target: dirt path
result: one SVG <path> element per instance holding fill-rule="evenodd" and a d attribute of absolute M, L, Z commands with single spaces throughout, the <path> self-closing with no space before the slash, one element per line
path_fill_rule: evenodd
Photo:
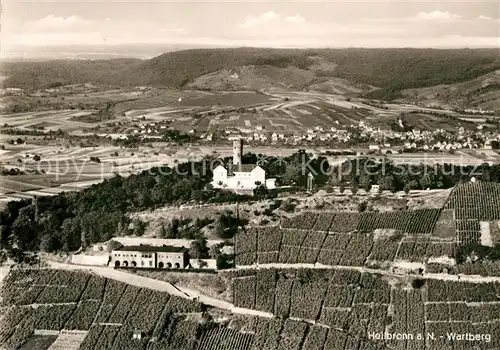
<path fill-rule="evenodd" d="M 229 311 L 236 314 L 241 314 L 253 316 L 266 317 L 270 318 L 274 316 L 270 313 L 249 309 L 239 308 L 228 302 L 204 295 L 195 290 L 182 287 L 178 287 L 170 283 L 133 274 L 113 269 L 108 267 L 88 266 L 74 265 L 50 261 L 47 262 L 51 268 L 70 270 L 86 270 L 106 278 L 112 279 L 139 287 L 148 288 L 168 293 L 177 296 L 190 299 L 196 298 L 201 302 L 207 305 Z"/>
<path fill-rule="evenodd" d="M 271 264 L 259 264 L 240 266 L 233 270 L 244 269 L 264 269 L 268 268 L 285 269 L 307 268 L 312 269 L 336 269 L 353 270 L 361 272 L 366 272 L 376 274 L 381 274 L 394 277 L 418 277 L 426 279 L 432 279 L 454 281 L 464 281 L 474 283 L 484 283 L 495 282 L 500 283 L 500 277 L 489 276 L 487 277 L 475 275 L 466 275 L 460 274 L 454 275 L 434 273 L 426 273 L 419 275 L 396 274 L 386 270 L 373 269 L 359 266 L 348 266 L 334 265 L 336 266 L 317 264 L 287 264 L 273 263 Z"/>

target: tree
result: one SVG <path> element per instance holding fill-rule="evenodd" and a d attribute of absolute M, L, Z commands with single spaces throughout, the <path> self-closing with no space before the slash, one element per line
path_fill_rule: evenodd
<path fill-rule="evenodd" d="M 0 251 L 0 265 L 1 267 L 6 260 L 7 262 L 7 255 L 4 251 Z"/>
<path fill-rule="evenodd" d="M 364 201 L 358 204 L 358 212 L 362 212 L 366 211 L 368 205 L 366 201 Z"/>
<path fill-rule="evenodd" d="M 268 194 L 268 190 L 267 189 L 264 185 L 260 184 L 262 185 L 258 185 L 253 191 L 254 196 L 258 198 L 260 198 L 264 197 Z"/>
<path fill-rule="evenodd" d="M 411 190 L 411 186 L 409 183 L 405 185 L 403 190 L 405 190 L 403 191 L 407 194 L 409 194 Z"/>
<path fill-rule="evenodd" d="M 370 192 L 372 188 L 372 184 L 369 182 L 365 182 L 362 186 L 363 188 L 366 192 Z"/>
<path fill-rule="evenodd" d="M 199 259 L 206 258 L 208 250 L 207 246 L 207 242 L 206 238 L 202 237 L 199 237 L 199 238 L 191 242 L 189 252 L 190 257 L 197 259 Z"/>
<path fill-rule="evenodd" d="M 219 245 L 217 244 L 215 244 L 210 247 L 209 254 L 212 259 L 217 259 L 220 254 L 221 254 L 221 250 Z"/>
<path fill-rule="evenodd" d="M 180 221 L 178 218 L 173 218 L 170 223 L 166 225 L 167 238 L 178 238 L 179 233 Z"/>
<path fill-rule="evenodd" d="M 425 174 L 419 179 L 419 183 L 422 189 L 426 189 L 432 187 L 433 182 L 433 178 L 431 174 Z"/>
<path fill-rule="evenodd" d="M 233 267 L 231 263 L 231 260 L 234 258 L 230 255 L 222 254 L 217 257 L 216 264 L 217 269 L 225 269 Z"/>
<path fill-rule="evenodd" d="M 339 189 L 340 193 L 344 193 L 345 189 L 345 185 L 346 184 L 342 183 L 339 185 Z"/>
<path fill-rule="evenodd" d="M 38 155 L 34 155 L 33 160 L 36 161 L 40 161 L 41 159 L 42 158 Z"/>
<path fill-rule="evenodd" d="M 47 234 L 43 235 L 40 241 L 40 250 L 44 252 L 51 252 L 53 249 L 53 240 L 51 235 L 50 234 Z"/>
<path fill-rule="evenodd" d="M 168 236 L 167 231 L 164 224 L 162 223 L 161 222 L 160 227 L 158 234 L 158 237 L 163 238 L 167 238 Z"/>
<path fill-rule="evenodd" d="M 383 192 L 383 190 L 388 190 L 392 192 L 395 192 L 396 190 L 395 180 L 393 176 L 388 175 L 381 178 L 380 179 L 378 182 L 379 188 L 381 188 Z"/>
<path fill-rule="evenodd" d="M 133 228 L 133 234 L 137 236 L 142 236 L 144 233 L 146 228 L 146 224 L 141 220 L 138 218 L 134 218 L 132 222 Z"/>
<path fill-rule="evenodd" d="M 23 251 L 30 250 L 34 250 L 40 246 L 38 246 L 37 233 L 38 231 L 37 226 L 33 219 L 34 211 L 32 207 L 28 206 L 20 209 L 17 217 L 12 224 L 11 229 L 11 240 L 12 238 L 11 246 L 16 246 Z"/>
<path fill-rule="evenodd" d="M 358 189 L 358 185 L 356 183 L 352 183 L 350 187 L 352 193 L 355 194 L 357 193 Z"/>
<path fill-rule="evenodd" d="M 110 252 L 114 250 L 116 250 L 122 247 L 123 245 L 119 242 L 115 240 L 110 240 L 107 245 L 107 251 Z"/>

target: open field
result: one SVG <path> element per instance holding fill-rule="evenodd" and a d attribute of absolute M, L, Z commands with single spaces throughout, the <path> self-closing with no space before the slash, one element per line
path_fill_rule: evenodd
<path fill-rule="evenodd" d="M 158 108 L 189 110 L 202 107 L 236 107 L 234 108 L 257 105 L 268 101 L 268 97 L 262 94 L 258 94 L 254 92 L 246 91 L 222 92 L 217 92 L 186 90 L 179 91 L 173 90 L 155 90 L 144 97 L 136 99 L 132 101 L 121 102 L 114 106 L 115 113 L 126 113 L 126 115 L 136 116 Z M 181 101 L 177 100 L 181 97 Z"/>
<path fill-rule="evenodd" d="M 61 130 L 69 132 L 80 130 L 83 128 L 92 127 L 92 124 L 79 122 L 70 119 L 76 116 L 90 115 L 93 111 L 56 110 L 58 111 L 31 112 L 5 115 L 2 118 L 3 125 L 7 124 L 9 128 L 14 128 L 24 130 L 31 130 L 43 127 L 43 130 L 50 130 L 54 131 Z"/>
<path fill-rule="evenodd" d="M 94 108 L 74 109 L 64 108 L 6 115 L 3 122 L 10 127 L 25 130 L 61 130 L 73 133 L 78 133 L 106 122 L 120 123 L 126 126 L 141 118 L 156 122 L 169 121 L 172 128 L 186 132 L 193 129 L 200 133 L 221 131 L 227 129 L 237 129 L 255 131 L 257 127 L 267 133 L 274 132 L 292 134 L 299 134 L 315 127 L 323 128 L 327 133 L 331 127 L 343 129 L 352 125 L 358 125 L 360 121 L 368 122 L 375 127 L 387 128 L 401 113 L 409 113 L 403 119 L 410 125 L 421 130 L 434 130 L 438 128 L 454 131 L 459 125 L 468 130 L 475 130 L 477 124 L 485 121 L 447 110 L 426 108 L 410 104 L 387 103 L 376 106 L 363 98 L 355 97 L 348 98 L 341 94 L 331 94 L 318 91 L 292 91 L 270 87 L 258 89 L 259 93 L 252 91 L 209 91 L 154 89 L 119 89 L 82 93 L 64 94 L 66 103 L 72 99 L 85 99 Z M 102 120 L 87 121 L 74 118 L 95 113 L 105 105 L 103 101 L 111 104 L 111 115 Z M 447 114 L 442 116 L 433 115 L 429 113 Z"/>

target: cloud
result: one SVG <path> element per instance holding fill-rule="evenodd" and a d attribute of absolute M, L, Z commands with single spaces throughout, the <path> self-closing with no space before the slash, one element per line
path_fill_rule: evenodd
<path fill-rule="evenodd" d="M 265 22 L 269 22 L 276 19 L 280 17 L 279 15 L 272 11 L 268 11 L 258 16 L 247 16 L 244 23 L 243 24 L 244 27 L 251 27 Z"/>
<path fill-rule="evenodd" d="M 479 20 L 488 20 L 488 21 L 492 20 L 492 18 L 487 16 L 481 15 L 476 18 Z"/>
<path fill-rule="evenodd" d="M 305 22 L 305 18 L 299 15 L 294 15 L 296 16 L 289 16 L 285 18 L 286 21 L 294 23 L 303 23 Z"/>
<path fill-rule="evenodd" d="M 451 13 L 447 11 L 443 12 L 439 11 L 433 11 L 431 12 L 421 12 L 416 15 L 417 20 L 418 19 L 425 20 L 453 20 L 460 19 L 463 17 L 462 16 L 454 14 Z"/>
<path fill-rule="evenodd" d="M 32 23 L 33 26 L 41 29 L 54 28 L 65 28 L 77 26 L 87 25 L 92 23 L 91 21 L 82 19 L 81 17 L 75 15 L 67 17 L 59 17 L 52 14 L 40 19 L 33 22 Z"/>

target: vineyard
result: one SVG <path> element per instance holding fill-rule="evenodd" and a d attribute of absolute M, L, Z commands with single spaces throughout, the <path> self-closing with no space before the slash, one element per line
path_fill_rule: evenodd
<path fill-rule="evenodd" d="M 468 332 L 478 334 L 491 334 L 492 339 L 488 346 L 492 349 L 500 347 L 500 283 L 473 283 L 427 279 L 403 288 L 396 287 L 386 276 L 341 269 L 260 269 L 245 272 L 245 276 L 232 276 L 234 287 L 240 290 L 234 294 L 234 302 L 236 306 L 249 307 L 273 313 L 282 318 L 268 322 L 267 337 L 262 334 L 263 330 L 255 332 L 254 344 L 264 344 L 264 349 L 301 349 L 298 339 L 302 339 L 302 349 L 336 349 L 351 349 L 363 343 L 366 349 L 390 347 L 400 349 L 444 349 L 450 347 L 450 343 L 428 340 L 418 341 L 394 340 L 369 342 L 366 335 L 370 332 L 381 332 L 387 327 L 391 332 L 416 334 L 430 332 Z M 459 349 L 470 349 L 473 345 L 484 346 L 484 342 L 465 343 L 455 342 L 453 346 Z M 307 320 L 315 325 L 309 326 L 293 321 L 289 318 Z M 258 329 L 266 327 L 258 324 Z M 286 343 L 283 334 L 287 334 Z M 336 339 L 331 338 L 335 333 Z"/>
<path fill-rule="evenodd" d="M 244 346 L 235 348 L 250 349 L 253 341 L 252 336 L 216 323 L 202 321 L 206 306 L 198 302 L 149 289 L 136 287 L 83 272 L 43 269 L 13 269 L 3 281 L 1 293 L 2 308 L 5 312 L 0 321 L 0 347 L 8 349 L 24 348 L 29 349 L 47 347 L 54 341 L 54 348 L 67 344 L 65 348 L 93 349 L 198 349 L 200 335 L 207 333 L 207 329 L 219 329 L 220 337 L 216 334 L 207 335 L 207 343 L 201 349 L 210 348 L 211 344 L 217 348 L 223 348 L 224 344 L 239 344 Z M 139 329 L 143 336 L 141 340 L 132 340 L 132 333 Z M 61 335 L 39 336 L 34 332 L 55 332 Z"/>
<path fill-rule="evenodd" d="M 34 288 L 41 288 L 36 297 L 4 299 L 5 312 L 0 321 L 0 342 L 5 349 L 27 348 L 42 341 L 64 344 L 74 343 L 66 349 L 140 349 L 144 350 L 167 349 L 200 350 L 222 349 L 267 350 L 382 349 L 388 348 L 407 349 L 446 348 L 445 344 L 437 343 L 373 340 L 367 338 L 368 332 L 379 332 L 385 328 L 393 332 L 437 332 L 445 329 L 458 332 L 464 329 L 492 334 L 491 349 L 500 347 L 500 283 L 473 283 L 424 279 L 416 283 L 406 276 L 398 277 L 357 271 L 352 269 L 261 269 L 222 271 L 222 277 L 230 283 L 234 305 L 272 313 L 280 318 L 267 318 L 240 316 L 236 317 L 196 302 L 149 289 L 136 287 L 78 272 L 46 270 L 13 270 L 4 281 L 1 294 L 23 288 L 27 294 Z M 53 291 L 54 279 L 58 274 L 67 281 L 86 281 L 85 285 L 79 287 L 79 298 L 74 302 L 59 302 L 67 299 L 62 291 L 58 297 Z M 46 294 L 45 288 L 50 288 L 53 299 L 44 304 L 20 304 Z M 39 336 L 34 333 L 41 330 L 64 331 L 58 336 Z M 425 238 L 428 247 L 433 241 L 430 237 L 405 237 L 420 243 Z M 132 339 L 132 333 L 141 330 L 142 339 Z M 315 238 L 319 241 L 331 236 L 323 234 Z M 304 231 L 307 239 L 311 231 Z"/>
<path fill-rule="evenodd" d="M 382 212 L 365 212 L 361 213 L 353 212 L 323 212 L 319 213 L 311 212 L 304 212 L 290 218 L 284 219 L 280 228 L 289 229 L 311 230 L 331 233 L 372 232 L 379 229 L 391 229 L 400 231 L 407 234 L 431 234 L 440 214 L 441 209 L 419 209 L 413 210 Z"/>
<path fill-rule="evenodd" d="M 202 333 L 197 350 L 222 350 L 245 349 L 250 349 L 253 342 L 253 334 L 248 333 L 246 334 L 224 327 L 219 327 L 215 328 L 209 329 Z"/>
<path fill-rule="evenodd" d="M 349 233 L 332 233 L 320 231 L 293 229 L 283 229 L 276 226 L 270 227 L 253 227 L 237 235 L 235 239 L 236 265 L 270 264 L 274 263 L 287 264 L 313 264 L 317 263 L 328 266 L 340 265 L 345 266 L 370 266 L 377 262 L 392 262 L 396 260 L 403 260 L 425 262 L 431 258 L 445 257 L 455 258 L 456 246 L 455 241 L 439 239 L 431 235 L 404 235 L 396 231 L 387 229 L 385 234 L 380 234 L 357 231 Z"/>
<path fill-rule="evenodd" d="M 445 205 L 445 209 L 455 209 L 456 220 L 476 220 L 487 221 L 500 220 L 500 184 L 492 182 L 478 182 L 461 184 L 456 186 L 451 193 Z"/>
<path fill-rule="evenodd" d="M 376 268 L 385 268 L 398 261 L 408 261 L 428 264 L 440 259 L 449 262 L 456 258 L 460 251 L 457 247 L 472 244 L 493 244 L 500 241 L 500 184 L 485 182 L 458 184 L 450 194 L 443 208 L 427 208 L 411 210 L 396 210 L 383 212 L 315 211 L 305 211 L 282 220 L 280 226 L 251 227 L 235 237 L 236 266 L 260 264 L 319 264 L 327 266 L 364 266 Z M 479 262 L 474 266 L 458 266 L 456 271 L 471 271 L 492 276 L 499 275 L 495 270 L 481 268 L 483 262 Z"/>

